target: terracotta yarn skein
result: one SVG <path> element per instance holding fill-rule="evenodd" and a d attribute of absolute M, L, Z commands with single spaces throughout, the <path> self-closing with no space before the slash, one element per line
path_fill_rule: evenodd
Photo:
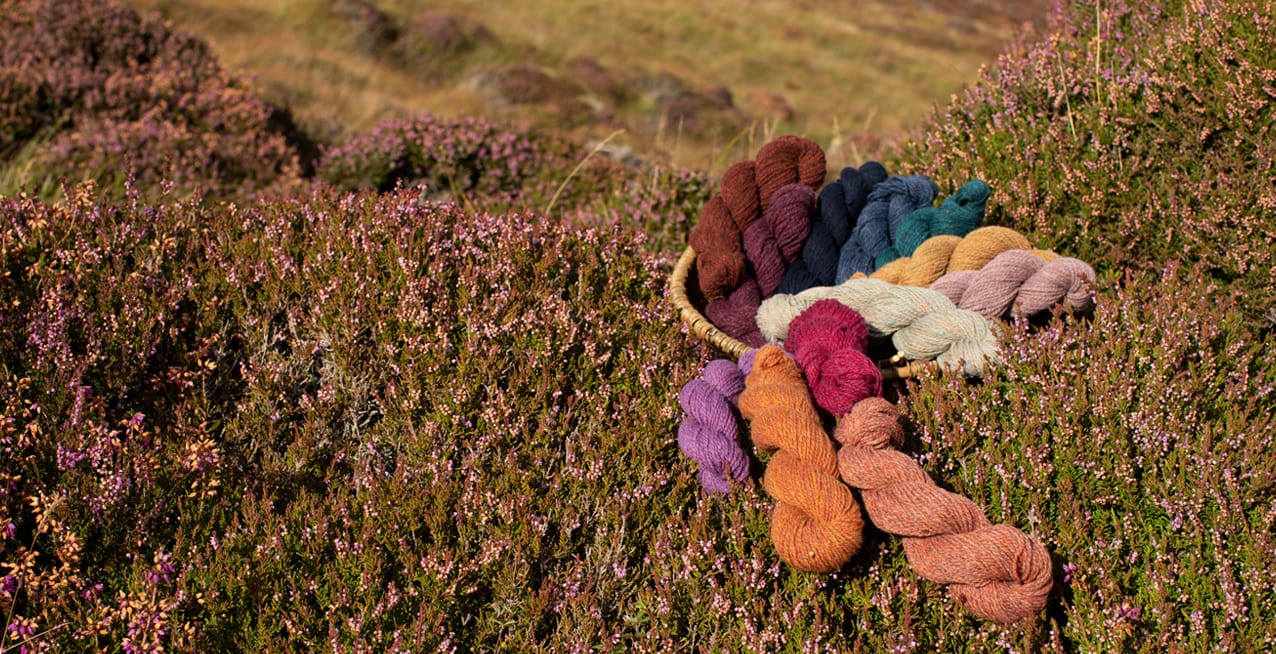
<path fill-rule="evenodd" d="M 787 134 L 764 144 L 753 160 L 739 162 L 731 166 L 723 176 L 719 192 L 708 201 L 689 237 L 690 244 L 697 252 L 696 264 L 700 289 L 708 301 L 720 299 L 738 286 L 746 273 L 746 261 L 742 246 L 742 235 L 749 226 L 761 217 L 775 191 L 790 183 L 803 183 L 815 191 L 822 184 L 826 173 L 824 152 L 813 140 Z"/>
<path fill-rule="evenodd" d="M 895 407 L 882 398 L 869 398 L 857 404 L 839 423 L 834 436 L 843 444 L 839 454 L 839 468 L 843 481 L 860 490 L 869 519 L 882 531 L 901 536 L 907 559 L 920 577 L 949 586 L 953 596 L 977 617 L 1002 624 L 1014 623 L 1041 612 L 1053 584 L 1050 555 L 1040 542 L 1010 525 L 992 523 L 971 500 L 939 488 L 913 458 L 897 449 L 904 439 Z"/>
<path fill-rule="evenodd" d="M 789 265 L 778 291 L 787 294 L 797 293 L 814 286 L 834 285 L 840 252 L 856 225 L 874 186 L 887 179 L 887 171 L 879 162 L 869 161 L 858 170 L 853 167 L 844 167 L 838 179 L 825 186 L 819 193 L 817 214 L 812 224 L 811 231 L 802 249 L 800 257 Z"/>
<path fill-rule="evenodd" d="M 1026 238 L 1017 231 L 1002 226 L 986 226 L 973 230 L 963 238 L 947 235 L 932 237 L 920 245 L 910 257 L 901 257 L 879 268 L 872 273 L 871 277 L 895 284 L 910 286 L 928 286 L 947 273 L 963 270 L 979 270 L 998 255 L 1009 250 L 1029 250 L 1031 246 Z M 1059 257 L 1055 253 L 1042 250 L 1030 250 L 1044 260 Z"/>
<path fill-rule="evenodd" d="M 824 430 L 798 366 L 778 346 L 768 345 L 758 351 L 746 380 L 746 388 L 739 399 L 740 412 L 749 421 L 755 446 L 764 451 L 773 451 L 763 479 L 764 488 L 777 502 L 771 514 L 771 536 L 780 557 L 789 564 L 804 571 L 827 572 L 841 568 L 858 550 L 862 542 L 863 518 L 858 504 L 849 488 L 838 479 L 836 453 L 832 442 Z"/>
<path fill-rule="evenodd" d="M 805 185 L 798 183 L 784 186 L 775 192 L 761 220 L 756 221 L 744 231 L 743 244 L 748 260 L 752 266 L 763 298 L 773 295 L 784 279 L 787 265 L 794 261 L 802 250 L 812 228 L 812 215 L 816 212 L 817 199 L 813 190 Z"/>
<path fill-rule="evenodd" d="M 776 295 L 763 302 L 757 311 L 756 320 L 760 333 L 771 342 L 787 339 L 790 323 L 811 305 L 821 300 L 832 298 L 853 309 L 863 316 L 871 334 L 890 337 L 897 351 L 908 359 L 915 361 L 934 360 L 943 368 L 956 370 L 967 376 L 982 376 L 988 365 L 995 365 L 1000 361 L 999 348 L 1000 328 L 989 319 L 969 311 L 958 309 L 948 298 L 930 289 L 894 285 L 872 278 L 852 278 L 835 287 L 814 287 L 796 295 Z"/>
<path fill-rule="evenodd" d="M 978 271 L 960 271 L 948 274 L 935 281 L 931 288 L 952 299 L 959 308 L 970 310 L 985 316 L 997 318 L 1009 316 L 1013 310 L 1024 315 L 1032 315 L 1046 311 L 1064 302 L 1073 313 L 1085 313 L 1094 307 L 1092 290 L 1095 280 L 1094 270 L 1087 264 L 1074 258 L 1060 257 L 1047 262 L 1026 250 L 1009 250 L 1000 254 Z"/>
<path fill-rule="evenodd" d="M 680 391 L 679 403 L 685 414 L 678 432 L 678 445 L 685 455 L 697 462 L 699 478 L 704 489 L 712 493 L 725 493 L 731 490 L 730 478 L 742 483 L 749 478 L 749 459 L 740 444 L 735 408 L 739 395 L 744 389 L 744 374 L 734 361 L 719 358 L 706 365 L 701 377 L 690 380 Z"/>
<path fill-rule="evenodd" d="M 880 396 L 882 392 L 882 377 L 880 369 L 867 355 L 868 329 L 862 316 L 852 309 L 833 299 L 826 299 L 814 303 L 791 323 L 784 348 L 792 354 L 801 367 L 816 403 L 831 415 L 840 416 L 847 412 L 858 402 L 866 397 Z"/>

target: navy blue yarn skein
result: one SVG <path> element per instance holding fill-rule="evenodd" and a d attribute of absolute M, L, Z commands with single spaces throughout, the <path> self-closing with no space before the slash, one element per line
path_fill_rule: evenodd
<path fill-rule="evenodd" d="M 824 187 L 819 194 L 819 214 L 805 243 L 800 257 L 788 266 L 778 293 L 794 294 L 815 286 L 825 286 L 834 284 L 841 249 L 853 230 L 873 188 L 888 177 L 886 169 L 877 161 L 868 161 L 859 168 L 845 167 L 837 179 Z"/>
<path fill-rule="evenodd" d="M 840 253 L 835 282 L 838 285 L 859 271 L 870 275 L 875 269 L 874 259 L 893 242 L 894 233 L 903 219 L 918 208 L 932 205 L 939 191 L 937 185 L 926 176 L 892 176 L 874 187 L 850 237 L 843 246 Z"/>

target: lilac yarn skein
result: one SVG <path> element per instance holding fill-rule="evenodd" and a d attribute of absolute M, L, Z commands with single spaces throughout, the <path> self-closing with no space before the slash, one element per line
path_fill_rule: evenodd
<path fill-rule="evenodd" d="M 718 359 L 707 364 L 700 378 L 692 379 L 682 389 L 679 395 L 679 403 L 685 413 L 678 435 L 679 448 L 689 457 L 698 463 L 700 483 L 709 493 L 725 493 L 731 490 L 731 478 L 744 483 L 749 477 L 749 460 L 739 441 L 738 421 L 734 406 L 744 389 L 745 374 L 738 365 L 726 359 Z"/>

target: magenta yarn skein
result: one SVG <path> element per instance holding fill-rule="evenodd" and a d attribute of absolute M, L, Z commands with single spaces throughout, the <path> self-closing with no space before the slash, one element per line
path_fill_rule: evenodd
<path fill-rule="evenodd" d="M 859 313 L 834 299 L 817 301 L 792 321 L 784 346 L 794 357 L 802 369 L 817 405 L 834 416 L 840 416 L 849 412 L 854 404 L 867 397 L 880 396 L 882 392 L 882 379 L 880 369 L 866 354 L 868 330 L 865 320 Z"/>

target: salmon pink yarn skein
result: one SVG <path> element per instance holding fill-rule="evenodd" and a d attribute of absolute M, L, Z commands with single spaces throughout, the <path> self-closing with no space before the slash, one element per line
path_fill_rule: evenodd
<path fill-rule="evenodd" d="M 843 481 L 860 490 L 869 519 L 882 531 L 901 536 L 907 560 L 920 577 L 949 586 L 953 596 L 977 617 L 1002 624 L 1012 624 L 1041 612 L 1053 584 L 1051 558 L 1042 544 L 1011 525 L 993 524 L 971 500 L 938 487 L 913 458 L 897 449 L 904 439 L 896 408 L 884 399 L 871 397 L 857 404 L 839 423 L 834 435 L 843 446 L 839 453 L 839 468 Z"/>

